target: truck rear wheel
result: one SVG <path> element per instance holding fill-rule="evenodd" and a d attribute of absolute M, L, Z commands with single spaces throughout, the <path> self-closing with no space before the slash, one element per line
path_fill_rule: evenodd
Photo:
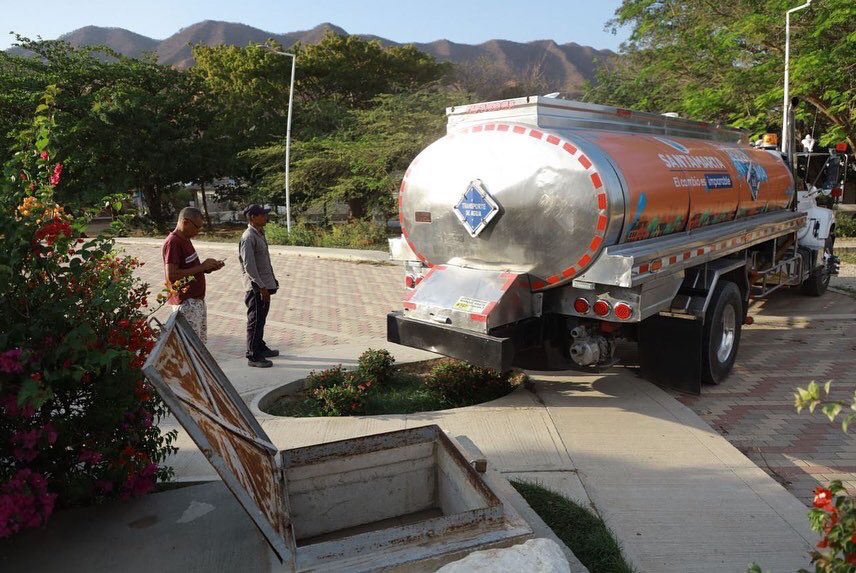
<path fill-rule="evenodd" d="M 824 250 L 824 260 L 822 266 L 814 270 L 804 282 L 800 285 L 802 294 L 818 297 L 823 295 L 826 291 L 830 282 L 832 271 L 829 264 L 828 259 L 833 253 L 835 236 L 831 233 L 827 239 Z"/>
<path fill-rule="evenodd" d="M 723 381 L 729 374 L 735 361 L 740 340 L 743 311 L 743 303 L 740 291 L 736 284 L 726 281 L 722 281 L 716 285 L 714 292 L 709 305 L 703 330 L 703 339 L 702 354 L 703 358 L 702 381 L 708 383 L 717 384 Z"/>

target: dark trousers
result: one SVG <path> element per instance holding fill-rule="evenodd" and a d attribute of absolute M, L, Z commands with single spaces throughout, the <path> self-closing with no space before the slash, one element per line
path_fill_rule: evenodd
<path fill-rule="evenodd" d="M 263 339 L 266 320 L 270 307 L 270 299 L 264 301 L 260 293 L 256 290 L 246 291 L 245 298 L 245 303 L 247 307 L 247 348 L 246 355 L 248 359 L 259 360 L 263 358 L 263 351 L 268 348 Z"/>

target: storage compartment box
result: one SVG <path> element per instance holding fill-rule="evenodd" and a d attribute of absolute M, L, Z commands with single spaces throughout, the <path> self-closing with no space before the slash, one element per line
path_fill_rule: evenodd
<path fill-rule="evenodd" d="M 278 451 L 181 314 L 175 312 L 165 327 L 143 370 L 187 432 L 207 457 L 268 542 L 285 571 L 312 571 L 432 570 L 475 550 L 518 543 L 533 536 L 529 525 L 507 504 L 502 502 L 470 464 L 459 445 L 435 425 L 420 427 L 305 447 Z"/>

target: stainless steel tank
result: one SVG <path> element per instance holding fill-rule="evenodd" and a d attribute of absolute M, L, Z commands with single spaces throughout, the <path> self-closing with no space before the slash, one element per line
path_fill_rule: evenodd
<path fill-rule="evenodd" d="M 474 116 L 461 126 L 450 123 L 449 133 L 420 153 L 407 171 L 398 196 L 403 233 L 414 252 L 428 265 L 447 264 L 465 267 L 531 273 L 535 289 L 566 283 L 591 265 L 605 246 L 666 235 L 785 208 L 793 193 L 793 180 L 785 164 L 772 153 L 725 141 L 620 130 L 620 121 L 610 129 L 551 126 L 544 127 L 513 114 L 504 121 L 501 112 Z"/>

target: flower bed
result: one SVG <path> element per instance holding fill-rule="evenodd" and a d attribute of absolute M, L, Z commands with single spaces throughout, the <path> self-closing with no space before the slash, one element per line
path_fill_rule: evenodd
<path fill-rule="evenodd" d="M 385 350 L 369 350 L 360 357 L 358 369 L 348 372 L 340 366 L 318 372 L 312 372 L 304 381 L 303 389 L 295 395 L 282 397 L 265 409 L 269 414 L 284 416 L 330 416 L 404 414 L 468 406 L 496 399 L 509 393 L 527 377 L 521 373 L 501 374 L 450 359 L 439 359 L 395 367 L 393 357 Z"/>

